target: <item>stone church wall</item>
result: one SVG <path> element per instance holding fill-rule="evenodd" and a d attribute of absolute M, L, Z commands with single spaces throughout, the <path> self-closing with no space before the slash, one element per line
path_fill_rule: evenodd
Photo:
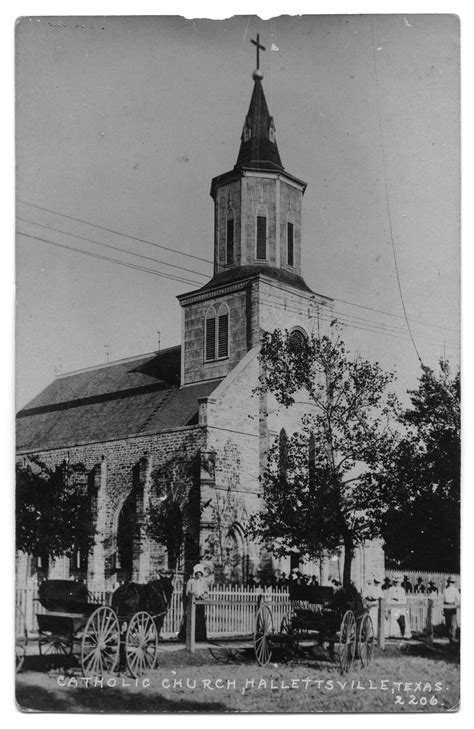
<path fill-rule="evenodd" d="M 242 562 L 239 566 L 241 579 L 246 577 L 245 572 L 256 571 L 259 560 L 258 549 L 249 542 L 243 532 L 250 515 L 260 508 L 259 490 L 260 442 L 259 398 L 251 394 L 256 385 L 259 371 L 257 350 L 253 349 L 208 400 L 206 408 L 206 421 L 208 428 L 207 449 L 216 453 L 215 468 L 215 481 L 206 488 L 202 487 L 201 501 L 208 504 L 202 518 L 201 548 L 203 552 L 209 551 L 209 543 L 214 544 L 217 552 L 213 558 L 217 564 L 221 559 L 218 553 L 226 550 L 226 537 L 237 539 L 240 544 Z"/>
<path fill-rule="evenodd" d="M 114 555 L 116 551 L 116 535 L 118 515 L 125 500 L 135 485 L 140 489 L 142 509 L 146 507 L 154 470 L 165 469 L 172 464 L 174 477 L 180 477 L 180 472 L 189 480 L 190 466 L 205 443 L 205 434 L 200 426 L 193 426 L 174 429 L 151 435 L 132 437 L 120 440 L 73 446 L 34 453 L 50 467 L 60 464 L 66 459 L 71 463 L 83 463 L 96 482 L 98 530 L 94 552 L 89 558 L 88 588 L 97 590 L 111 587 L 117 577 L 117 571 L 114 567 Z M 156 544 L 151 544 L 143 533 L 134 548 L 134 580 L 145 581 L 150 578 L 159 566 L 165 566 L 164 549 Z"/>
<path fill-rule="evenodd" d="M 229 295 L 202 301 L 184 307 L 184 379 L 183 384 L 187 384 L 224 377 L 244 356 L 247 351 L 247 330 L 246 326 L 247 308 L 247 296 L 246 291 L 242 289 Z M 230 327 L 229 346 L 229 357 L 224 359 L 204 362 L 204 347 L 205 315 L 212 304 L 217 312 L 222 303 L 226 303 L 229 308 L 229 323 Z"/>

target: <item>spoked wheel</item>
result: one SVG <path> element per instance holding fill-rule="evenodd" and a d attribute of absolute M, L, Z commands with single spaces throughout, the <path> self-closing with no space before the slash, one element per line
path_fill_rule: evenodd
<path fill-rule="evenodd" d="M 354 614 L 350 609 L 344 615 L 341 623 L 339 643 L 339 657 L 340 669 L 342 674 L 347 673 L 352 667 L 355 655 L 356 641 L 356 622 Z"/>
<path fill-rule="evenodd" d="M 358 653 L 361 660 L 362 666 L 367 667 L 370 663 L 373 657 L 374 649 L 374 632 L 372 620 L 370 616 L 366 614 L 363 617 L 360 623 L 358 637 Z"/>
<path fill-rule="evenodd" d="M 99 607 L 90 615 L 83 632 L 81 644 L 81 668 L 84 676 L 100 676 L 104 674 L 113 672 L 119 662 L 120 648 L 120 629 L 117 617 L 113 609 L 109 607 Z"/>
<path fill-rule="evenodd" d="M 272 652 L 271 643 L 271 637 L 273 633 L 273 620 L 271 611 L 267 604 L 262 604 L 258 610 L 255 623 L 254 636 L 254 650 L 257 661 L 259 665 L 263 666 L 267 665 L 270 660 Z"/>
<path fill-rule="evenodd" d="M 298 647 L 297 633 L 293 627 L 292 622 L 292 615 L 288 612 L 282 619 L 280 627 L 280 636 L 281 648 L 283 652 L 287 657 L 291 657 L 296 654 Z"/>
<path fill-rule="evenodd" d="M 28 640 L 25 617 L 23 611 L 18 607 L 16 607 L 15 614 L 15 632 L 16 672 L 20 672 L 23 667 L 26 654 L 26 648 Z"/>
<path fill-rule="evenodd" d="M 136 678 L 143 676 L 149 670 L 154 668 L 157 660 L 158 646 L 158 631 L 153 618 L 149 613 L 142 611 L 133 615 L 128 626 L 125 641 L 125 650 L 127 666 L 132 676 Z"/>
<path fill-rule="evenodd" d="M 216 642 L 209 645 L 209 652 L 213 659 L 218 663 L 222 664 L 226 664 L 230 663 L 239 659 L 240 651 L 226 646 L 221 645 Z"/>
<path fill-rule="evenodd" d="M 48 632 L 44 632 L 40 631 L 38 638 L 38 645 L 40 655 L 45 657 L 68 656 L 72 654 L 73 650 L 73 636 L 68 634 L 56 634 Z"/>

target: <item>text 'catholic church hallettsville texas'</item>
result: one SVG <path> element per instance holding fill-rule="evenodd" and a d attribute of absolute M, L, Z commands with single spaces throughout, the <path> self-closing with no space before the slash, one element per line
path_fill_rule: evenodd
<path fill-rule="evenodd" d="M 211 196 L 215 205 L 214 276 L 205 286 L 178 297 L 182 310 L 182 344 L 161 351 L 61 375 L 17 414 L 17 456 L 36 455 L 52 467 L 66 460 L 86 465 L 97 532 L 93 552 L 50 564 L 49 576 L 67 577 L 80 567 L 90 589 L 109 589 L 120 575 L 144 583 L 161 568 L 172 567 L 165 547 L 148 537 L 143 518 L 154 499 L 172 498 L 184 509 L 189 530 L 180 567 L 188 572 L 195 560 L 207 561 L 218 579 L 242 582 L 250 576 L 280 568 L 289 573 L 290 559 L 275 561 L 268 549 L 249 541 L 244 530 L 250 515 L 262 507 L 260 478 L 269 446 L 283 428 L 293 433 L 303 412 L 296 404 L 290 412 L 278 410 L 268 399 L 254 394 L 260 373 L 259 346 L 261 332 L 287 328 L 296 338 L 313 332 L 316 321 L 327 319 L 333 301 L 312 291 L 301 276 L 301 233 L 302 199 L 307 184 L 284 169 L 262 85 L 263 75 L 257 64 L 251 101 L 244 123 L 235 167 L 211 180 Z M 358 587 L 371 573 L 383 574 L 383 552 L 379 543 L 357 549 L 351 574 Z M 323 584 L 339 573 L 340 557 L 335 556 L 303 570 L 316 574 Z"/>

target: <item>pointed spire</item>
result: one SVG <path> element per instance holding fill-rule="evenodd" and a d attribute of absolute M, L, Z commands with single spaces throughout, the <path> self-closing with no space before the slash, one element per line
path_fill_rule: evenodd
<path fill-rule="evenodd" d="M 254 87 L 248 112 L 245 120 L 241 138 L 241 144 L 235 168 L 243 167 L 259 169 L 283 169 L 276 141 L 274 120 L 269 113 L 262 85 L 263 73 L 258 67 L 253 73 Z"/>

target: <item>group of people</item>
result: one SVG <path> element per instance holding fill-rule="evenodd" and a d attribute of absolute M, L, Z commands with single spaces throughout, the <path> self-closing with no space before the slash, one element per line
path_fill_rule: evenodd
<path fill-rule="evenodd" d="M 439 594 L 439 588 L 433 580 L 429 580 L 427 585 L 425 585 L 421 576 L 418 577 L 414 587 L 407 575 L 404 575 L 403 581 L 401 582 L 401 586 L 405 591 L 406 594 Z M 382 590 L 388 590 L 392 585 L 394 578 L 391 579 L 386 577 L 382 586 Z"/>
<path fill-rule="evenodd" d="M 266 588 L 268 587 L 280 589 L 286 588 L 291 584 L 302 584 L 314 586 L 319 586 L 319 581 L 315 575 L 309 575 L 301 572 L 298 568 L 293 568 L 288 575 L 284 571 L 276 570 L 271 574 L 260 573 L 256 576 L 250 574 L 246 581 L 246 585 L 253 588 L 258 587 Z"/>
<path fill-rule="evenodd" d="M 385 622 L 385 633 L 389 637 L 411 638 L 411 631 L 407 598 L 407 594 L 414 594 L 439 595 L 439 590 L 431 579 L 428 584 L 428 590 L 423 584 L 420 576 L 414 589 L 405 574 L 403 582 L 396 576 L 391 579 L 386 577 L 383 583 L 376 577 L 369 579 L 363 593 L 363 597 L 371 615 L 374 626 L 378 624 L 378 613 L 379 599 L 383 597 L 386 601 Z M 445 588 L 442 592 L 443 600 L 443 612 L 450 643 L 455 643 L 457 636 L 457 612 L 460 605 L 460 594 L 457 588 L 453 577 L 448 577 Z"/>

